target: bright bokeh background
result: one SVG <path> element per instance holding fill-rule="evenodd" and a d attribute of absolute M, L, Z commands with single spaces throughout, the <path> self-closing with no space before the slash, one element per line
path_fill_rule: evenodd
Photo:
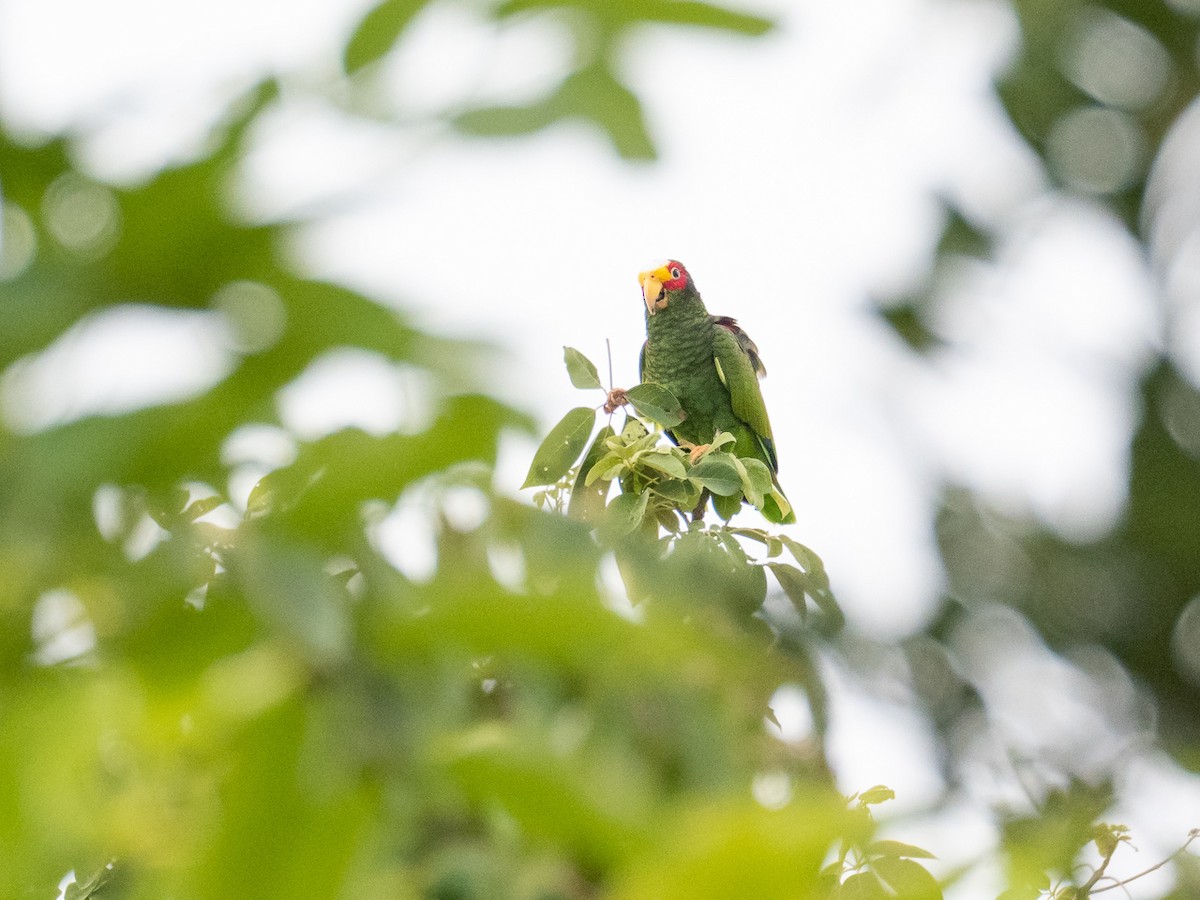
<path fill-rule="evenodd" d="M 306 97 L 288 104 L 264 127 L 237 200 L 248 216 L 273 218 L 325 212 L 319 224 L 301 229 L 291 250 L 302 269 L 401 301 L 436 329 L 495 340 L 510 352 L 493 386 L 549 423 L 576 398 L 560 370 L 563 343 L 602 361 L 610 339 L 616 384 L 634 383 L 643 325 L 634 273 L 668 255 L 686 261 L 713 310 L 737 316 L 756 339 L 771 370 L 764 387 L 782 454 L 783 475 L 801 516 L 797 532 L 823 551 L 855 624 L 885 639 L 909 633 L 927 617 L 941 578 L 931 543 L 931 471 L 944 469 L 1013 510 L 1035 512 L 1066 532 L 1093 536 L 1110 524 L 1122 501 L 1122 465 L 1133 418 L 1129 385 L 1157 333 L 1138 251 L 1115 224 L 1075 203 L 1039 198 L 1044 176 L 991 95 L 991 79 L 1014 51 L 1016 26 L 1003 3 L 864 2 L 759 4 L 750 8 L 781 18 L 779 32 L 761 41 L 643 29 L 624 52 L 662 158 L 654 164 L 623 164 L 584 123 L 498 144 L 440 140 L 429 124 L 394 133 L 354 126 Z M 131 180 L 191 151 L 231 90 L 276 66 L 331 65 L 362 4 L 201 4 L 6 2 L 0 19 L 0 99 L 8 119 L 33 133 L 83 128 L 86 166 L 104 176 Z M 543 88 L 567 57 L 540 21 L 511 27 L 499 38 L 464 4 L 438 4 L 423 14 L 387 72 L 388 90 L 439 107 L 467 95 L 518 101 Z M 970 352 L 946 355 L 933 375 L 918 370 L 872 312 L 877 299 L 917 288 L 942 225 L 941 196 L 988 222 L 1014 223 L 1003 267 L 963 267 L 948 290 L 971 293 L 940 326 Z M 98 376 L 139 387 L 188 377 L 175 353 L 115 363 L 84 355 L 78 392 Z M 330 411 L 370 422 L 372 401 L 349 407 L 313 388 L 313 407 L 292 414 L 331 426 Z M 184 334 L 198 369 L 219 366 L 193 334 Z M 515 450 L 509 474 L 523 470 L 527 447 Z M 65 35 L 57 25 L 65 18 L 79 24 Z"/>
<path fill-rule="evenodd" d="M 195 151 L 229 98 L 269 71 L 305 70 L 312 92 L 292 91 L 259 128 L 230 202 L 249 220 L 309 219 L 284 250 L 303 273 L 336 280 L 403 306 L 436 332 L 484 338 L 504 348 L 487 385 L 548 426 L 579 399 L 563 374 L 561 346 L 574 345 L 603 366 L 609 340 L 616 385 L 634 384 L 643 323 L 635 272 L 669 256 L 686 262 L 712 311 L 736 316 L 758 343 L 771 376 L 763 384 L 780 452 L 782 480 L 799 516 L 792 533 L 822 554 L 855 633 L 866 643 L 904 640 L 928 624 L 946 584 L 933 537 L 937 495 L 945 479 L 973 490 L 1003 512 L 1032 517 L 1067 540 L 1102 537 L 1124 508 L 1130 437 L 1139 417 L 1137 381 L 1164 340 L 1149 263 L 1121 223 L 1095 205 L 1051 191 L 1041 161 L 1015 132 L 994 94 L 993 81 L 1017 51 L 1018 23 L 1006 2 L 763 0 L 745 7 L 780 19 L 779 30 L 760 40 L 643 27 L 621 49 L 621 70 L 643 102 L 659 161 L 625 163 L 587 123 L 561 125 L 527 138 L 474 142 L 451 135 L 436 114 L 467 100 L 527 101 L 547 88 L 572 56 L 568 31 L 540 18 L 494 30 L 468 2 L 434 4 L 379 74 L 379 108 L 402 109 L 400 129 L 352 121 L 318 97 L 348 32 L 366 7 L 362 2 L 0 0 L 0 113 L 30 135 L 77 131 L 84 168 L 104 178 L 130 182 Z M 1121 759 L 1143 804 L 1128 807 L 1146 861 L 1174 848 L 1200 808 L 1200 784 L 1144 744 L 1137 717 L 1077 696 L 1096 684 L 1047 651 L 1021 618 L 997 614 L 957 640 L 991 648 L 971 656 L 1002 689 L 988 704 L 1013 731 L 994 747 L 978 747 L 974 789 L 904 838 L 940 848 L 951 864 L 968 860 L 995 840 L 986 807 L 1021 795 L 986 759 L 1006 745 L 1031 752 L 1095 752 L 1097 772 Z M 226 337 L 209 321 L 137 315 L 96 324 L 4 383 L 6 416 L 25 429 L 180 396 L 215 382 L 227 370 Z M 847 792 L 883 781 L 898 791 L 897 810 L 917 814 L 939 800 L 945 784 L 937 748 L 902 684 L 881 692 L 832 666 L 834 768 Z M 286 425 L 311 437 L 351 423 L 386 431 L 413 415 L 391 370 L 350 354 L 309 375 L 280 400 Z M 945 202 L 1004 236 L 993 263 L 967 259 L 940 271 L 934 329 L 948 344 L 921 366 L 876 313 L 879 304 L 921 289 L 946 216 Z M 497 480 L 515 491 L 535 445 L 509 445 Z M 1028 686 L 1038 685 L 1044 705 L 1030 710 Z"/>

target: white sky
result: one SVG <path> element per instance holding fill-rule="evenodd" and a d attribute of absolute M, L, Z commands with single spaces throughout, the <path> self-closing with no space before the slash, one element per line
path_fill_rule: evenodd
<path fill-rule="evenodd" d="M 932 609 L 942 578 L 931 538 L 935 477 L 946 471 L 1012 512 L 1031 512 L 1074 538 L 1102 534 L 1124 500 L 1123 468 L 1135 415 L 1132 381 L 1158 339 L 1145 268 L 1121 227 L 1082 203 L 1048 197 L 1039 164 L 1010 130 L 989 85 L 1015 47 L 1016 25 L 1003 2 L 926 0 L 763 0 L 752 7 L 778 15 L 784 26 L 762 41 L 646 28 L 625 47 L 623 74 L 642 98 L 662 160 L 653 166 L 621 163 L 592 128 L 575 124 L 514 141 L 459 141 L 428 125 L 393 132 L 347 120 L 297 91 L 264 126 L 246 168 L 242 210 L 252 216 L 286 215 L 350 195 L 355 201 L 298 236 L 292 251 L 299 266 L 417 310 L 436 329 L 497 339 L 512 353 L 494 388 L 549 424 L 580 400 L 562 371 L 561 345 L 576 346 L 604 368 L 604 338 L 612 340 L 616 384 L 632 385 L 644 326 L 635 272 L 670 255 L 687 264 L 712 311 L 736 316 L 754 337 L 771 374 L 763 385 L 779 448 L 782 481 L 800 519 L 790 532 L 822 555 L 853 625 L 884 641 L 915 631 Z M 84 159 L 99 172 L 126 179 L 193 145 L 229 93 L 269 67 L 333 72 L 337 49 L 365 2 L 291 4 L 282 0 L 0 0 L 0 105 L 7 119 L 35 133 L 114 118 L 86 144 Z M 570 57 L 563 33 L 546 22 L 511 26 L 497 39 L 481 27 L 470 2 L 447 2 L 424 13 L 385 73 L 389 96 L 423 115 L 481 88 L 486 96 L 534 97 Z M 951 198 L 977 220 L 1005 226 L 999 266 L 962 265 L 943 279 L 947 303 L 936 326 L 956 344 L 929 368 L 917 365 L 871 312 L 871 298 L 917 287 L 940 226 L 934 193 Z M 834 739 L 844 772 L 909 789 L 908 809 L 927 803 L 940 786 L 917 722 L 892 723 L 848 694 Z M 59 410 L 34 380 L 7 385 L 9 411 L 32 391 L 61 416 L 105 406 L 78 393 L 103 378 L 109 400 L 124 385 L 148 381 L 111 353 L 94 355 Z M 287 416 L 301 432 L 334 426 L 347 416 L 328 384 L 287 397 Z M 515 492 L 534 448 L 513 446 L 498 475 Z M 907 746 L 893 775 L 875 749 L 890 743 Z M 348 365 L 349 377 L 370 381 L 369 367 Z M 195 342 L 195 332 L 179 332 L 179 354 Z M 387 427 L 367 408 L 355 420 Z M 221 370 L 204 349 L 196 364 Z"/>

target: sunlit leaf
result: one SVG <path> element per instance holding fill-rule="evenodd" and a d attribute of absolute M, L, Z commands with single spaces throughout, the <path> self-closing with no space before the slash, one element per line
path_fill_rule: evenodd
<path fill-rule="evenodd" d="M 865 806 L 875 805 L 895 799 L 895 791 L 884 785 L 877 785 L 858 794 L 857 798 L 860 805 Z"/>
<path fill-rule="evenodd" d="M 566 474 L 582 453 L 596 421 L 596 411 L 587 407 L 577 407 L 568 412 L 552 429 L 534 455 L 530 468 L 522 488 L 534 486 L 552 484 Z"/>
<path fill-rule="evenodd" d="M 917 846 L 893 840 L 879 840 L 871 843 L 865 850 L 868 857 L 882 856 L 919 859 L 935 859 L 935 855 Z"/>
<path fill-rule="evenodd" d="M 709 804 L 683 813 L 669 828 L 665 840 L 642 855 L 622 875 L 609 894 L 616 900 L 728 900 L 732 898 L 816 898 L 812 890 L 825 855 L 830 850 L 841 819 L 823 791 L 775 811 L 734 804 Z"/>
<path fill-rule="evenodd" d="M 101 890 L 114 879 L 116 872 L 114 863 L 110 862 L 97 870 L 89 876 L 79 879 L 68 885 L 64 893 L 64 900 L 87 900 L 98 895 Z"/>
<path fill-rule="evenodd" d="M 225 499 L 219 496 L 212 496 L 201 498 L 193 502 L 184 509 L 180 515 L 183 520 L 188 521 L 194 521 L 219 507 L 226 502 Z"/>
<path fill-rule="evenodd" d="M 892 895 L 887 892 L 877 877 L 869 872 L 859 872 L 852 875 L 842 882 L 836 896 L 840 900 L 891 900 Z"/>
<path fill-rule="evenodd" d="M 942 891 L 937 879 L 918 863 L 911 859 L 894 856 L 886 856 L 872 861 L 871 868 L 890 889 L 894 896 L 902 897 L 906 900 L 942 900 Z"/>

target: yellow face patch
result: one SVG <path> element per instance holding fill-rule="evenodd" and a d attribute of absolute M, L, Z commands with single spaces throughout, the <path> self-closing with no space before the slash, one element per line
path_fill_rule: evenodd
<path fill-rule="evenodd" d="M 665 266 L 661 266 L 654 270 L 639 273 L 638 278 L 642 291 L 645 304 L 650 315 L 654 315 L 658 310 L 666 308 L 668 301 L 663 289 L 664 282 L 671 280 L 671 274 Z"/>

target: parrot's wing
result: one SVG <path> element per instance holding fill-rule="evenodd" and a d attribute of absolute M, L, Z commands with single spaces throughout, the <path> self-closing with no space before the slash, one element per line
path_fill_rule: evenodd
<path fill-rule="evenodd" d="M 739 345 L 749 358 L 753 369 L 759 379 L 766 377 L 767 372 L 759 354 L 757 346 L 749 336 L 738 324 L 735 318 L 725 316 L 709 315 L 711 321 L 729 331 L 735 336 Z"/>
<path fill-rule="evenodd" d="M 735 415 L 749 426 L 762 446 L 766 460 L 773 471 L 779 470 L 769 420 L 758 381 L 753 359 L 757 359 L 757 352 L 752 358 L 733 331 L 725 327 L 716 327 L 714 331 L 714 357 L 718 374 L 730 395 L 732 407 Z"/>
<path fill-rule="evenodd" d="M 644 342 L 639 355 L 638 371 L 639 381 L 645 381 L 645 361 L 647 342 Z"/>

